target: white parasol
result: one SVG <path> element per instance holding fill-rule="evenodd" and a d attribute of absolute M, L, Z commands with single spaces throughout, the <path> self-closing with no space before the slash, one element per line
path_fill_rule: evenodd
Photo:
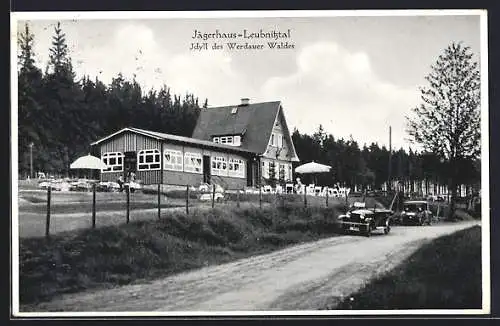
<path fill-rule="evenodd" d="M 329 172 L 331 168 L 331 166 L 326 165 L 317 163 L 313 161 L 308 163 L 298 166 L 295 170 L 296 173 L 303 174 L 322 173 Z"/>
<path fill-rule="evenodd" d="M 70 166 L 71 169 L 89 169 L 96 170 L 107 169 L 107 165 L 99 158 L 94 156 L 90 155 L 83 156 L 74 161 Z"/>
<path fill-rule="evenodd" d="M 99 158 L 89 154 L 85 156 L 83 156 L 75 160 L 70 166 L 71 169 L 78 169 L 95 170 L 99 170 L 106 169 L 107 165 Z"/>
<path fill-rule="evenodd" d="M 314 174 L 314 183 L 316 183 L 316 178 L 315 174 L 320 173 L 326 173 L 330 171 L 331 167 L 331 166 L 326 165 L 317 163 L 313 161 L 308 163 L 301 165 L 296 168 L 295 167 L 295 172 L 301 174 Z"/>

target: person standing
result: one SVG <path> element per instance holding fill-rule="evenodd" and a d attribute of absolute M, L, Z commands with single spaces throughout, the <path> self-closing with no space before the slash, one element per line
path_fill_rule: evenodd
<path fill-rule="evenodd" d="M 122 175 L 120 175 L 117 181 L 117 182 L 119 185 L 119 191 L 122 192 L 123 190 L 123 188 L 124 180 Z"/>

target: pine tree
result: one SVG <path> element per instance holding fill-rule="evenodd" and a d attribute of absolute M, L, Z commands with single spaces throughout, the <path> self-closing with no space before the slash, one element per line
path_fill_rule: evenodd
<path fill-rule="evenodd" d="M 19 34 L 18 43 L 19 48 L 18 61 L 18 142 L 19 173 L 26 174 L 31 168 L 30 146 L 34 147 L 33 156 L 33 165 L 34 173 L 40 166 L 40 159 L 38 153 L 42 148 L 42 144 L 47 138 L 43 128 L 41 129 L 43 116 L 39 102 L 39 94 L 41 86 L 42 74 L 40 70 L 35 66 L 35 62 L 33 49 L 34 41 L 34 36 L 31 32 L 26 22 L 24 32 Z"/>
<path fill-rule="evenodd" d="M 431 66 L 431 72 L 426 77 L 429 86 L 421 88 L 421 94 L 422 104 L 413 109 L 413 116 L 407 118 L 408 133 L 412 141 L 423 146 L 425 150 L 435 153 L 448 165 L 448 183 L 451 195 L 450 219 L 454 213 L 458 185 L 461 175 L 471 172 L 461 169 L 462 161 L 473 161 L 479 159 L 480 155 L 480 76 L 477 62 L 473 61 L 473 55 L 470 48 L 459 43 L 451 43 L 438 58 L 435 64 Z"/>
<path fill-rule="evenodd" d="M 49 69 L 52 69 L 53 74 L 59 77 L 65 77 L 73 80 L 75 76 L 73 72 L 71 60 L 69 56 L 69 51 L 66 40 L 66 35 L 62 31 L 60 22 L 59 21 L 54 29 L 54 34 L 52 42 L 52 46 L 49 50 Z"/>
<path fill-rule="evenodd" d="M 44 109 L 49 113 L 50 119 L 46 128 L 50 128 L 53 138 L 51 146 L 51 162 L 53 162 L 53 170 L 63 172 L 68 176 L 70 162 L 86 152 L 88 152 L 88 144 L 90 137 L 87 126 L 84 122 L 86 120 L 84 112 L 84 94 L 81 85 L 74 80 L 75 76 L 71 62 L 65 35 L 62 30 L 59 22 L 54 29 L 54 33 L 52 41 L 52 46 L 49 50 L 49 60 L 47 68 L 47 73 L 44 77 Z"/>

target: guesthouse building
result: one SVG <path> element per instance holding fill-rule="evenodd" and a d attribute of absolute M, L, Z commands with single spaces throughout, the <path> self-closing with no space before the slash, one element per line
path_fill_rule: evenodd
<path fill-rule="evenodd" d="M 144 185 L 151 184 L 189 185 L 197 186 L 203 183 L 218 184 L 227 189 L 241 189 L 245 187 L 253 187 L 269 182 L 270 177 L 287 182 L 293 181 L 292 162 L 299 162 L 286 121 L 283 108 L 280 101 L 250 104 L 248 99 L 242 99 L 241 103 L 235 105 L 202 109 L 191 137 L 186 137 L 131 127 L 124 128 L 91 144 L 94 153 L 106 163 L 108 168 L 101 171 L 101 181 L 115 181 L 122 175 L 125 179 L 131 171 Z"/>

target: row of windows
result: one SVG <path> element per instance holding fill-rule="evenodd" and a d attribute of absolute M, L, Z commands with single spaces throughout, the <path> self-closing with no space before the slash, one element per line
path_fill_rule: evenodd
<path fill-rule="evenodd" d="M 223 176 L 240 177 L 245 178 L 245 164 L 244 160 L 235 158 L 220 156 L 216 156 L 211 158 L 211 167 L 213 175 Z"/>
<path fill-rule="evenodd" d="M 122 172 L 123 170 L 123 161 L 124 157 L 123 153 L 115 152 L 107 152 L 109 153 L 104 153 L 102 156 L 102 161 L 107 165 L 107 169 L 101 170 L 104 172 Z"/>
<path fill-rule="evenodd" d="M 166 149 L 164 152 L 164 170 L 177 171 L 182 171 L 196 173 L 203 173 L 203 164 L 202 155 L 198 153 L 187 152 L 183 155 L 181 151 Z M 222 156 L 218 156 L 211 159 L 211 175 L 239 177 L 245 178 L 245 160 Z M 154 170 L 160 170 L 161 166 L 160 151 L 156 149 L 142 150 L 137 153 L 137 171 Z M 101 171 L 105 172 L 123 172 L 124 153 L 116 152 L 110 152 L 102 154 L 102 160 L 109 167 Z"/>
<path fill-rule="evenodd" d="M 284 180 L 291 180 L 292 176 L 292 165 L 290 164 L 280 164 L 276 162 L 274 164 L 275 177 L 278 181 L 279 180 L 281 176 Z M 265 178 L 269 178 L 270 176 L 271 162 L 269 161 L 262 161 L 262 176 Z"/>
<path fill-rule="evenodd" d="M 158 150 L 154 149 L 152 150 L 142 150 L 138 152 L 138 157 L 137 170 L 156 170 L 160 169 L 161 166 L 160 153 Z"/>

